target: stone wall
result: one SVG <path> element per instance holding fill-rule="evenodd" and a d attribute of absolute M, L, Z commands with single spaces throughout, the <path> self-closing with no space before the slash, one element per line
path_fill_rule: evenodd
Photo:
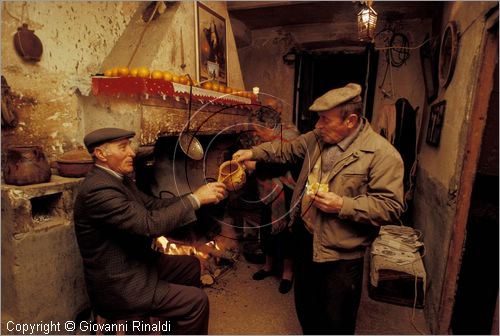
<path fill-rule="evenodd" d="M 3 185 L 1 189 L 2 203 L 2 313 L 2 334 L 6 333 L 6 323 L 11 320 L 15 323 L 52 322 L 56 323 L 74 320 L 78 313 L 89 306 L 83 275 L 82 261 L 78 250 L 73 227 L 73 203 L 75 195 L 74 191 L 81 179 L 52 176 L 52 182 L 20 187 Z"/>
<path fill-rule="evenodd" d="M 129 23 L 132 16 L 141 4 L 137 2 L 4 2 L 2 13 L 2 72 L 11 88 L 12 92 L 19 96 L 16 102 L 19 118 L 19 125 L 11 129 L 2 129 L 2 154 L 9 145 L 40 145 L 50 160 L 82 143 L 83 133 L 83 122 L 80 109 L 80 93 L 88 95 L 90 88 L 90 76 L 99 72 L 102 61 L 111 50 Z M 21 23 L 27 23 L 29 28 L 33 30 L 43 44 L 43 52 L 40 63 L 30 63 L 23 61 L 16 53 L 13 44 L 13 37 Z"/>

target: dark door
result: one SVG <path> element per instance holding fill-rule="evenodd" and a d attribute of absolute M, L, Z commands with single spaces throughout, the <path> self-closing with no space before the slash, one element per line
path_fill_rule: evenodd
<path fill-rule="evenodd" d="M 365 98 L 366 82 L 368 72 L 368 90 L 365 112 L 366 117 L 371 121 L 374 92 L 378 60 L 378 52 L 366 48 L 364 52 L 355 54 L 339 53 L 319 53 L 303 52 L 298 55 L 296 65 L 296 72 L 294 106 L 294 122 L 301 133 L 304 133 L 313 129 L 318 118 L 316 113 L 310 113 L 308 109 L 314 100 L 333 88 L 344 86 L 350 82 L 359 83 L 362 87 L 362 97 Z"/>

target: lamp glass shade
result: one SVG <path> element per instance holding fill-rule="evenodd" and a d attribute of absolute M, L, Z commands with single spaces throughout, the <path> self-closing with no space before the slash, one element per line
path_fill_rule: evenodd
<path fill-rule="evenodd" d="M 366 6 L 357 14 L 358 22 L 358 35 L 360 40 L 365 41 L 372 41 L 374 37 L 374 34 L 377 21 L 377 14 L 370 6 Z"/>

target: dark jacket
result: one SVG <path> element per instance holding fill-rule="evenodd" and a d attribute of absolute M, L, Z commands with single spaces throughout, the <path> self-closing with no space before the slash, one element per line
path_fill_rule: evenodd
<path fill-rule="evenodd" d="M 159 254 L 151 249 L 151 238 L 166 234 L 171 230 L 197 220 L 195 210 L 187 196 L 167 199 L 159 199 L 151 197 L 138 190 L 133 182 L 126 177 L 123 181 L 102 169 L 94 167 L 87 175 L 79 190 L 74 206 L 75 231 L 83 262 L 86 282 L 90 301 L 95 312 L 107 318 L 124 318 L 146 314 L 151 306 L 158 280 L 156 265 Z"/>

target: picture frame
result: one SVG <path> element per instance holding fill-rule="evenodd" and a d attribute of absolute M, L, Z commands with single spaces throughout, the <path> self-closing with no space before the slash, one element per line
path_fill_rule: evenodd
<path fill-rule="evenodd" d="M 197 80 L 200 82 L 212 79 L 224 85 L 228 85 L 227 66 L 227 49 L 226 26 L 226 22 L 225 18 L 218 14 L 207 6 L 198 1 L 195 4 L 196 35 L 197 73 Z"/>
<path fill-rule="evenodd" d="M 444 123 L 444 119 L 446 106 L 446 101 L 444 100 L 432 105 L 431 107 L 428 124 L 426 140 L 427 144 L 435 147 L 439 146 L 442 129 Z"/>

